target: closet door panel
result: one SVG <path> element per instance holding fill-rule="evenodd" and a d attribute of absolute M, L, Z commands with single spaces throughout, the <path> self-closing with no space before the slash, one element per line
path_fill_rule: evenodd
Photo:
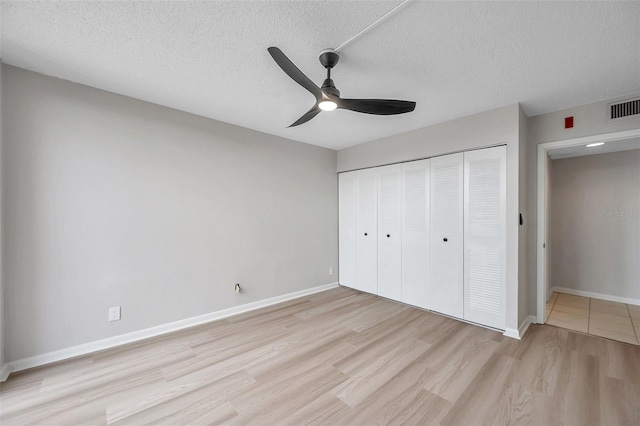
<path fill-rule="evenodd" d="M 391 165 L 377 168 L 378 174 L 378 255 L 377 294 L 390 299 L 400 301 L 401 297 L 401 197 L 401 177 L 402 169 L 401 165 Z"/>
<path fill-rule="evenodd" d="M 357 288 L 357 279 L 356 270 L 357 266 L 356 221 L 356 172 L 347 172 L 338 174 L 339 184 L 339 281 L 341 285 L 353 288 Z"/>
<path fill-rule="evenodd" d="M 459 153 L 431 159 L 431 189 L 430 200 L 431 224 L 430 229 L 431 239 L 430 250 L 431 254 L 430 258 L 429 309 L 463 319 L 463 154 Z"/>
<path fill-rule="evenodd" d="M 424 308 L 429 308 L 428 303 L 429 263 L 429 226 L 430 160 L 422 160 L 402 164 L 402 283 L 402 302 Z"/>
<path fill-rule="evenodd" d="M 377 173 L 377 169 L 364 169 L 356 172 L 356 206 L 357 212 L 356 225 L 357 231 L 356 235 L 357 247 L 357 289 L 370 293 L 377 294 Z"/>
<path fill-rule="evenodd" d="M 464 227 L 465 231 L 464 260 L 464 319 L 504 330 L 505 318 L 506 246 L 506 146 L 467 152 L 464 155 L 465 180 L 464 185 Z"/>

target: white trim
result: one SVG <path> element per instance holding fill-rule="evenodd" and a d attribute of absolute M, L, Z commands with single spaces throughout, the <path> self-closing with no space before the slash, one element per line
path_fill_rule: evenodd
<path fill-rule="evenodd" d="M 536 243 L 537 261 L 537 323 L 544 324 L 546 313 L 546 304 L 545 300 L 546 292 L 545 265 L 545 252 L 543 246 L 545 242 L 545 230 L 546 226 L 545 215 L 545 177 L 547 173 L 546 164 L 546 156 L 548 150 L 562 147 L 578 146 L 596 142 L 607 142 L 631 138 L 640 136 L 640 128 L 623 131 L 589 136 L 539 144 L 538 146 L 537 183 L 537 239 Z"/>
<path fill-rule="evenodd" d="M 518 330 L 507 328 L 504 333 L 504 336 L 520 340 L 524 337 L 530 325 L 536 323 L 536 317 L 533 315 L 528 315 L 525 319 L 520 326 Z"/>
<path fill-rule="evenodd" d="M 9 376 L 10 372 L 11 374 L 11 369 L 9 364 L 5 363 L 0 370 L 0 383 L 6 381 Z"/>
<path fill-rule="evenodd" d="M 565 147 L 577 146 L 584 145 L 596 142 L 609 142 L 617 140 L 622 140 L 640 136 L 640 128 L 610 133 L 600 134 L 576 138 L 544 143 L 537 145 L 543 147 L 547 150 Z"/>
<path fill-rule="evenodd" d="M 506 328 L 503 334 L 504 336 L 515 339 L 520 340 L 519 331 L 511 328 Z"/>
<path fill-rule="evenodd" d="M 537 319 L 538 323 L 544 323 L 546 304 L 541 302 L 544 300 L 546 287 L 545 266 L 545 231 L 546 227 L 545 216 L 545 178 L 547 173 L 546 162 L 546 151 L 543 144 L 538 146 L 537 194 L 537 240 L 536 244 L 537 252 L 536 256 L 537 264 Z"/>
<path fill-rule="evenodd" d="M 338 287 L 339 283 L 335 282 L 323 285 L 234 307 L 161 325 L 121 335 L 42 354 L 13 361 L 5 365 L 2 371 L 15 372 L 103 350 L 165 334 L 214 321 L 276 304 Z"/>
<path fill-rule="evenodd" d="M 531 324 L 535 324 L 537 321 L 535 316 L 534 315 L 530 315 L 525 318 L 525 319 L 519 328 L 519 334 L 521 339 L 523 338 Z"/>
<path fill-rule="evenodd" d="M 632 298 L 609 295 L 595 292 L 579 290 L 568 288 L 558 287 L 554 287 L 549 291 L 555 292 L 598 299 L 615 302 L 634 305 L 640 305 L 640 299 L 636 299 Z"/>

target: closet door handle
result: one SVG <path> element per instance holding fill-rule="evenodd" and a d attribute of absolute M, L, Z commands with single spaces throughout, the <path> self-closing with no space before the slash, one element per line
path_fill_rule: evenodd
<path fill-rule="evenodd" d="M 387 238 L 391 237 L 390 236 L 390 234 L 386 234 Z"/>
<path fill-rule="evenodd" d="M 445 237 L 444 239 L 443 237 L 443 241 L 446 242 L 449 240 Z"/>
<path fill-rule="evenodd" d="M 365 232 L 364 235 L 365 236 L 369 235 Z"/>

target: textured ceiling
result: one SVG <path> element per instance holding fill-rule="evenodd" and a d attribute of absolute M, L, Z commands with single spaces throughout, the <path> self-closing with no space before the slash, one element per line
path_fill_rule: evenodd
<path fill-rule="evenodd" d="M 399 3 L 394 1 L 278 1 L 138 2 L 129 1 L 1 2 L 1 57 L 5 63 L 303 142 L 338 149 L 520 101 L 529 116 L 625 95 L 640 90 L 640 2 L 412 2 L 382 24 L 347 46 L 332 76 L 343 96 L 416 100 L 416 111 L 405 115 L 381 117 L 341 110 L 321 114 L 308 123 L 292 129 L 285 128 L 313 105 L 314 97 L 288 78 L 275 64 L 266 50 L 271 45 L 280 47 L 318 85 L 325 76 L 317 58 L 323 48 L 336 47 Z"/>

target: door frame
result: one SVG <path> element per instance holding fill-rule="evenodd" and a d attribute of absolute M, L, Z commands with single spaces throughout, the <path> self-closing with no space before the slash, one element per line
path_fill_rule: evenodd
<path fill-rule="evenodd" d="M 537 323 L 544 324 L 546 319 L 546 305 L 547 297 L 546 290 L 547 286 L 546 277 L 546 253 L 545 246 L 546 222 L 545 213 L 546 207 L 545 202 L 546 198 L 545 181 L 548 173 L 546 160 L 547 156 L 547 151 L 558 148 L 584 145 L 596 142 L 609 142 L 637 137 L 640 137 L 640 128 L 629 130 L 602 134 L 543 143 L 538 145 L 537 171 L 537 234 L 536 243 L 537 275 Z"/>

